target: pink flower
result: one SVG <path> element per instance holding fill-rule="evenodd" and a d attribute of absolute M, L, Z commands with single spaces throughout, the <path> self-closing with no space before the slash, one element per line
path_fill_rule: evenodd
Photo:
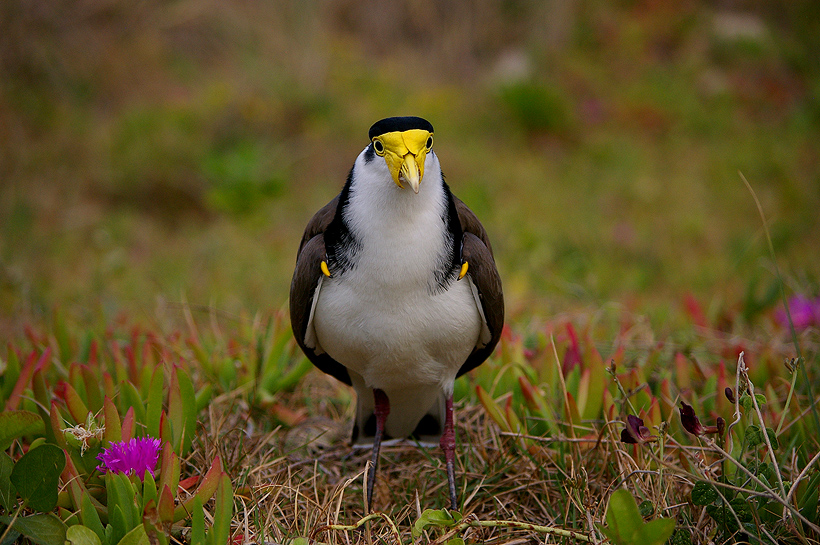
<path fill-rule="evenodd" d="M 811 299 L 801 295 L 795 295 L 789 299 L 788 304 L 789 311 L 795 330 L 804 330 L 814 325 L 820 324 L 820 298 Z M 778 309 L 775 315 L 775 319 L 783 328 L 789 328 L 789 321 L 785 309 Z"/>
<path fill-rule="evenodd" d="M 97 469 L 104 472 L 120 472 L 127 475 L 134 474 L 143 479 L 146 470 L 153 476 L 158 459 L 161 443 L 159 439 L 144 437 L 145 438 L 132 439 L 127 442 L 113 442 L 96 457 L 103 463 Z"/>

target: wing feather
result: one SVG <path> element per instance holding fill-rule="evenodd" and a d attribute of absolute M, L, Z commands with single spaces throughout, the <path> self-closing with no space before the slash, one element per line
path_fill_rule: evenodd
<path fill-rule="evenodd" d="M 494 260 L 491 246 L 485 229 L 473 212 L 461 201 L 454 197 L 459 218 L 464 233 L 462 240 L 462 260 L 468 262 L 467 275 L 471 283 L 471 287 L 485 322 L 485 327 L 479 343 L 460 369 L 457 376 L 464 374 L 482 363 L 489 357 L 500 339 L 504 321 L 504 305 L 501 281 Z"/>
<path fill-rule="evenodd" d="M 322 260 L 326 259 L 324 233 L 335 215 L 339 199 L 338 195 L 315 214 L 306 227 L 298 252 L 296 265 L 291 285 L 289 303 L 292 330 L 297 343 L 314 365 L 324 372 L 349 385 L 351 381 L 348 371 L 345 367 L 327 354 L 318 345 L 313 328 L 313 318 L 314 302 L 320 291 L 323 274 L 320 267 Z"/>

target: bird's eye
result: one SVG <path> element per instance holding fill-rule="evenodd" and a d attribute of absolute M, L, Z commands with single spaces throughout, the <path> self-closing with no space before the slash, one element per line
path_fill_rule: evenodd
<path fill-rule="evenodd" d="M 384 151 L 385 151 L 383 143 L 379 140 L 374 138 L 373 143 L 373 147 L 375 152 L 379 155 L 383 155 Z"/>
<path fill-rule="evenodd" d="M 426 142 L 426 147 L 428 151 L 431 150 L 431 149 L 433 145 L 433 137 L 431 136 L 429 136 Z"/>

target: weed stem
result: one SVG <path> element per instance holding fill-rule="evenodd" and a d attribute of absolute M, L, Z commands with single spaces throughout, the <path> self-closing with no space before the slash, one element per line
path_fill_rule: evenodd
<path fill-rule="evenodd" d="M 809 379 L 804 361 L 793 322 L 785 291 L 784 283 L 777 263 L 773 244 L 762 206 L 754 190 L 743 174 L 739 170 L 739 174 L 743 182 L 755 201 L 763 226 L 771 258 L 779 284 L 781 297 L 785 310 L 793 343 L 803 372 L 803 376 L 808 392 L 811 405 L 812 413 L 815 423 L 815 428 L 820 429 L 820 418 L 816 406 L 816 400 L 814 396 L 811 382 Z M 788 408 L 788 404 L 791 398 L 791 391 L 789 397 L 782 413 L 784 418 Z"/>
<path fill-rule="evenodd" d="M 754 385 L 746 373 L 743 374 L 746 381 L 749 394 L 752 402 L 762 430 L 762 434 L 766 444 L 778 482 L 781 494 L 784 501 L 787 496 L 784 485 L 781 472 L 765 423 L 764 419 L 755 395 Z M 739 360 L 743 360 L 745 352 L 741 351 L 739 355 Z M 788 512 L 785 508 L 783 516 L 785 520 L 788 516 Z M 746 368 L 745 363 L 741 367 Z"/>
<path fill-rule="evenodd" d="M 396 544 L 401 544 L 400 536 L 397 527 L 390 517 L 384 513 L 380 512 L 374 512 L 363 517 L 358 521 L 352 525 L 336 524 L 332 524 L 319 527 L 311 534 L 311 540 L 315 540 L 318 535 L 326 531 L 331 530 L 353 531 L 359 528 L 368 522 L 379 518 L 385 521 L 390 528 L 391 533 Z"/>

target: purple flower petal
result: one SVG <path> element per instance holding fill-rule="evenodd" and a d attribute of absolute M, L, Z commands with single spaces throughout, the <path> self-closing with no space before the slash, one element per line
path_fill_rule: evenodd
<path fill-rule="evenodd" d="M 644 443 L 651 440 L 654 436 L 651 435 L 649 429 L 644 424 L 642 419 L 634 415 L 628 415 L 627 418 L 626 427 L 621 434 L 621 441 L 629 444 Z"/>
<path fill-rule="evenodd" d="M 722 417 L 718 417 L 716 426 L 703 426 L 691 406 L 682 401 L 680 412 L 682 426 L 690 433 L 697 436 L 709 434 L 722 434 L 725 427 L 725 421 Z"/>
<path fill-rule="evenodd" d="M 820 323 L 820 298 L 811 299 L 801 295 L 795 295 L 788 300 L 788 307 L 795 330 L 804 330 L 816 324 Z M 785 309 L 780 308 L 775 315 L 775 319 L 783 328 L 789 328 L 789 321 Z"/>
<path fill-rule="evenodd" d="M 636 444 L 639 442 L 631 435 L 633 434 L 629 433 L 628 428 L 626 428 L 622 430 L 620 439 L 622 443 L 632 444 Z"/>
<path fill-rule="evenodd" d="M 158 459 L 161 442 L 157 438 L 145 437 L 137 439 L 133 438 L 127 442 L 113 442 L 96 457 L 103 463 L 97 469 L 104 472 L 120 472 L 127 475 L 134 474 L 143 479 L 146 470 L 153 476 Z"/>
<path fill-rule="evenodd" d="M 681 401 L 681 406 L 680 410 L 681 422 L 684 428 L 690 433 L 698 436 L 703 434 L 703 428 L 699 420 L 692 407 L 683 401 Z"/>

